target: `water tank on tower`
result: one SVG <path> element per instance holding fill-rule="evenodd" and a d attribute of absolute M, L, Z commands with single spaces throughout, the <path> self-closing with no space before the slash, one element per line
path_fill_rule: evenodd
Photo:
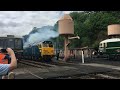
<path fill-rule="evenodd" d="M 73 35 L 74 33 L 74 25 L 73 20 L 70 16 L 69 14 L 65 14 L 59 21 L 58 24 L 59 22 L 59 26 L 58 30 L 60 35 L 68 35 L 66 36 L 70 35 Z"/>
<path fill-rule="evenodd" d="M 120 36 L 120 24 L 111 24 L 113 25 L 108 25 L 108 36 Z"/>
<path fill-rule="evenodd" d="M 61 34 L 64 38 L 64 61 L 66 61 L 69 57 L 68 48 L 69 42 L 68 37 L 74 35 L 74 25 L 73 20 L 70 16 L 69 14 L 65 14 L 58 22 L 58 31 L 60 36 Z"/>

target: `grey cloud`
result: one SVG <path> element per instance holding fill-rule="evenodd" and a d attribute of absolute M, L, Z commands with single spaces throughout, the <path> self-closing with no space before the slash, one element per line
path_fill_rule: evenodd
<path fill-rule="evenodd" d="M 6 24 L 8 25 L 6 26 L 16 27 L 21 25 L 21 23 L 14 22 L 10 22 Z"/>
<path fill-rule="evenodd" d="M 6 26 L 6 24 L 2 22 L 0 22 L 0 27 L 2 27 Z"/>
<path fill-rule="evenodd" d="M 21 23 L 13 22 L 12 21 L 7 23 L 1 22 L 0 23 L 0 28 L 7 27 L 16 27 L 21 25 Z"/>

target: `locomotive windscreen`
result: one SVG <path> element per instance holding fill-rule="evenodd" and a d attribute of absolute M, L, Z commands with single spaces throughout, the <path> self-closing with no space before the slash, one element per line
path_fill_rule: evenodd
<path fill-rule="evenodd" d="M 52 44 L 52 42 L 50 41 L 44 41 L 43 44 Z"/>
<path fill-rule="evenodd" d="M 43 43 L 43 47 L 53 47 L 53 45 L 51 41 L 44 41 Z"/>

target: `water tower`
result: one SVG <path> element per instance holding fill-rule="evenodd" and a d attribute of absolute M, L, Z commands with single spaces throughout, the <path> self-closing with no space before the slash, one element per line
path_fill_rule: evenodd
<path fill-rule="evenodd" d="M 120 24 L 111 24 L 113 25 L 108 25 L 108 36 L 112 38 L 112 37 L 117 38 L 115 37 L 120 37 Z"/>
<path fill-rule="evenodd" d="M 70 16 L 69 14 L 65 14 L 58 22 L 58 27 L 59 35 L 63 36 L 64 38 L 64 60 L 66 61 L 68 59 L 69 55 L 68 50 L 69 38 L 67 38 L 74 35 L 74 25 L 73 20 Z"/>

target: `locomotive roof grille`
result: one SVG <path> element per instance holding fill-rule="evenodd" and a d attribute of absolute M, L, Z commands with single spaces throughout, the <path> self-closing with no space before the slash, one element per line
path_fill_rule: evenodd
<path fill-rule="evenodd" d="M 119 42 L 120 40 L 120 38 L 114 38 L 110 39 L 107 39 L 100 42 L 101 43 L 114 42 Z"/>

